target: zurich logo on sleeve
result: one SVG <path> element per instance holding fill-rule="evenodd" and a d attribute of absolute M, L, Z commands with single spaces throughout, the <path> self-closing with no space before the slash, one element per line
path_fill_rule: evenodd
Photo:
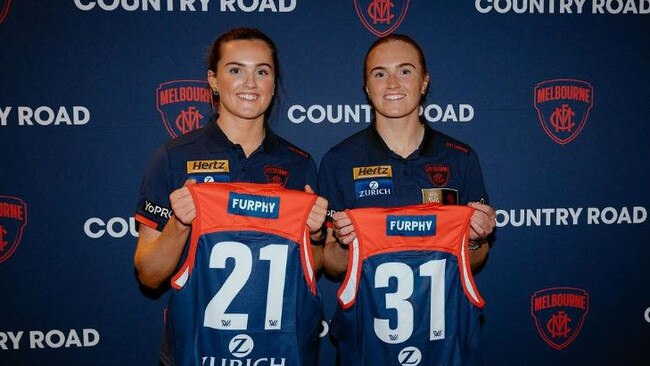
<path fill-rule="evenodd" d="M 228 213 L 236 215 L 258 217 L 258 218 L 277 219 L 279 215 L 279 211 L 280 197 L 272 197 L 231 192 L 229 195 L 228 206 Z"/>
<path fill-rule="evenodd" d="M 436 215 L 410 215 L 406 216 L 388 215 L 386 219 L 386 236 L 409 236 L 413 237 L 424 236 L 434 236 L 436 233 Z"/>

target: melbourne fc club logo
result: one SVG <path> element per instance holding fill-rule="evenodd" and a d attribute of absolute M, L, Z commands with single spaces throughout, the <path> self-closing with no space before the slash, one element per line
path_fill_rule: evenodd
<path fill-rule="evenodd" d="M 288 179 L 289 171 L 283 168 L 271 165 L 266 165 L 264 168 L 264 172 L 268 182 L 273 183 L 279 184 L 285 186 Z"/>
<path fill-rule="evenodd" d="M 385 36 L 396 30 L 405 18 L 408 8 L 410 0 L 397 1 L 385 0 L 354 0 L 356 12 L 364 26 L 372 33 L 379 37 Z"/>
<path fill-rule="evenodd" d="M 27 223 L 27 207 L 23 200 L 13 197 L 0 195 L 0 264 L 11 257 L 18 246 L 22 236 L 23 231 Z"/>
<path fill-rule="evenodd" d="M 540 335 L 545 342 L 554 349 L 560 350 L 566 347 L 573 342 L 580 332 L 589 309 L 589 295 L 585 290 L 567 287 L 557 287 L 542 290 L 535 292 L 531 298 L 531 314 L 535 321 L 535 324 Z"/>
<path fill-rule="evenodd" d="M 5 1 L 0 1 L 0 23 L 2 23 L 7 15 L 8 13 L 11 2 L 11 0 L 3 0 Z"/>
<path fill-rule="evenodd" d="M 593 88 L 588 82 L 571 79 L 556 79 L 538 83 L 534 90 L 534 105 L 544 130 L 551 139 L 561 145 L 567 144 L 576 138 L 585 126 L 590 111 L 593 106 Z"/>
<path fill-rule="evenodd" d="M 164 83 L 160 85 L 156 91 L 157 108 L 161 114 L 165 126 L 172 139 L 183 134 L 197 129 L 203 126 L 211 112 L 211 95 L 207 86 L 207 82 L 200 80 L 178 80 Z"/>
<path fill-rule="evenodd" d="M 445 186 L 448 182 L 450 177 L 450 169 L 449 165 L 443 164 L 427 164 L 424 168 L 425 172 L 429 178 L 430 182 L 439 187 Z"/>

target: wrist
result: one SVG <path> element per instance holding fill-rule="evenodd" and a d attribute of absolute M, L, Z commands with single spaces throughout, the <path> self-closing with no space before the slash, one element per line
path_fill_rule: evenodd
<path fill-rule="evenodd" d="M 481 238 L 477 239 L 469 239 L 468 244 L 468 250 L 473 251 L 480 249 L 482 245 L 486 242 L 486 239 L 484 238 Z"/>
<path fill-rule="evenodd" d="M 326 229 L 323 225 L 323 227 L 315 231 L 310 231 L 310 236 L 311 244 L 314 245 L 323 245 L 325 241 L 326 235 Z"/>

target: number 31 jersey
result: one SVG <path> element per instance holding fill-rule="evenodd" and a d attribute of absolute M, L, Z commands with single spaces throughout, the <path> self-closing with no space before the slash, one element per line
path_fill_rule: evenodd
<path fill-rule="evenodd" d="M 315 365 L 319 326 L 322 316 L 322 303 L 317 293 L 307 218 L 317 196 L 308 193 L 283 189 L 280 185 L 244 183 L 202 183 L 188 186 L 196 207 L 196 217 L 193 223 L 188 254 L 180 270 L 172 279 L 172 291 L 169 308 L 176 364 L 216 366 L 227 365 Z"/>
<path fill-rule="evenodd" d="M 479 346 L 479 318 L 484 301 L 476 289 L 470 268 L 467 248 L 470 218 L 474 210 L 465 206 L 442 206 L 435 203 L 394 208 L 366 208 L 346 210 L 353 223 L 357 237 L 350 247 L 347 274 L 338 292 L 339 304 L 331 322 L 332 335 L 337 339 L 341 365 L 403 365 L 461 366 L 482 364 Z"/>

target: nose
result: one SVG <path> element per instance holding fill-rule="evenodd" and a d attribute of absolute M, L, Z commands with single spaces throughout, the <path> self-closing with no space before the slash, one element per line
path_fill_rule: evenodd
<path fill-rule="evenodd" d="M 391 74 L 390 73 L 387 77 L 387 83 L 386 81 L 387 88 L 392 89 L 398 88 L 399 86 L 399 84 L 396 76 Z"/>
<path fill-rule="evenodd" d="M 257 86 L 255 78 L 255 73 L 253 72 L 251 72 L 246 74 L 244 82 L 244 85 L 249 88 L 254 88 Z"/>

